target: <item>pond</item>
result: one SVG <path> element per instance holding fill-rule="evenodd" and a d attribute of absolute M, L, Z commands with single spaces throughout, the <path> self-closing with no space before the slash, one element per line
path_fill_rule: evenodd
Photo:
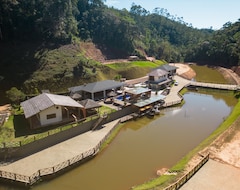
<path fill-rule="evenodd" d="M 230 93 L 220 93 L 213 90 L 208 92 L 189 92 L 184 95 L 185 103 L 182 107 L 176 107 L 163 110 L 161 115 L 157 116 L 153 119 L 149 119 L 144 117 L 135 121 L 130 121 L 124 124 L 121 130 L 117 136 L 107 148 L 90 161 L 78 167 L 59 177 L 47 182 L 43 182 L 31 188 L 37 190 L 60 189 L 58 190 L 72 189 L 70 190 L 78 189 L 91 190 L 96 189 L 113 190 L 126 190 L 135 185 L 140 184 L 152 178 L 156 177 L 156 171 L 164 167 L 170 168 L 172 166 L 213 132 L 223 121 L 230 113 L 236 102 Z M 0 185 L 0 190 L 11 189 L 15 188 L 6 186 Z"/>

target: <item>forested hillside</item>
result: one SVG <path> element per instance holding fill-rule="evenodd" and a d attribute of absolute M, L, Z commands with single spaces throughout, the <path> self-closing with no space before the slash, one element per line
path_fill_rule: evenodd
<path fill-rule="evenodd" d="M 230 66 L 239 64 L 240 54 L 239 48 L 240 38 L 240 22 L 232 23 L 226 23 L 221 30 L 215 31 L 208 29 L 195 29 L 189 23 L 185 23 L 182 18 L 171 15 L 165 8 L 156 8 L 150 13 L 141 6 L 133 4 L 129 12 L 125 9 L 119 10 L 105 6 L 103 0 L 50 0 L 46 1 L 42 0 L 1 0 L 0 7 L 0 85 L 7 88 L 14 86 L 21 87 L 27 91 L 31 89 L 46 88 L 58 89 L 62 86 L 90 81 L 103 79 L 109 75 L 114 76 L 110 69 L 86 56 L 85 52 L 81 45 L 85 42 L 91 42 L 104 53 L 106 59 L 111 59 L 126 58 L 130 55 L 137 55 L 144 59 L 146 55 L 168 62 L 191 61 L 210 64 Z"/>
<path fill-rule="evenodd" d="M 192 61 L 204 64 L 220 65 L 229 67 L 234 66 L 238 66 L 240 63 L 240 18 L 239 21 L 235 23 L 226 23 L 221 30 L 216 31 L 211 35 L 209 39 L 197 44 L 196 45 L 193 49 L 189 49 L 187 54 L 185 58 L 185 61 Z"/>

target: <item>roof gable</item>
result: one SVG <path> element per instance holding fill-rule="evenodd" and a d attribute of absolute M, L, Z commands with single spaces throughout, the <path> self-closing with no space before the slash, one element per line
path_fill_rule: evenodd
<path fill-rule="evenodd" d="M 68 106 L 71 107 L 80 107 L 80 108 L 84 106 L 81 105 L 76 101 L 71 98 L 72 97 L 60 95 L 50 94 L 45 93 L 45 94 L 51 101 L 54 105 Z"/>
<path fill-rule="evenodd" d="M 154 70 L 147 75 L 150 76 L 156 76 L 157 77 L 166 75 L 169 73 L 167 71 L 160 69 L 156 69 Z"/>
<path fill-rule="evenodd" d="M 124 85 L 124 83 L 122 82 L 120 82 L 112 80 L 103 80 L 105 81 L 101 81 L 90 83 L 83 85 L 70 88 L 69 87 L 69 91 L 71 91 L 73 93 L 77 92 L 82 91 L 93 93 L 102 91 L 106 90 L 120 87 Z"/>
<path fill-rule="evenodd" d="M 161 66 L 160 65 L 159 69 L 162 69 L 166 71 L 172 71 L 177 69 L 177 67 L 167 64 L 165 64 Z"/>
<path fill-rule="evenodd" d="M 84 106 L 85 109 L 87 109 L 100 107 L 102 106 L 93 100 L 91 99 L 84 99 L 86 100 L 81 100 L 79 103 Z"/>

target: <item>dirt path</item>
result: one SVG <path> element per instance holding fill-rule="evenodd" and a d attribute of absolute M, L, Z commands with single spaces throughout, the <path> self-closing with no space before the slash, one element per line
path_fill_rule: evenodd
<path fill-rule="evenodd" d="M 236 74 L 233 70 L 221 67 L 218 68 L 218 69 L 223 75 L 227 80 L 231 82 L 231 81 L 236 84 L 239 85 L 240 85 L 240 78 L 237 73 Z"/>
<path fill-rule="evenodd" d="M 190 80 L 196 76 L 196 72 L 188 65 L 190 64 L 176 63 L 171 63 L 170 65 L 177 67 L 177 74 L 186 79 Z"/>
<path fill-rule="evenodd" d="M 228 164 L 240 169 L 240 148 L 239 150 L 240 144 L 240 132 L 239 128 L 240 124 L 240 117 L 238 117 L 238 119 L 233 123 L 229 129 L 222 134 L 207 148 L 203 151 L 209 151 L 212 159 L 219 161 L 223 163 Z"/>
<path fill-rule="evenodd" d="M 0 106 L 0 113 L 2 112 L 6 113 L 4 112 L 9 112 L 11 109 L 11 105 L 9 104 L 5 104 L 7 105 Z"/>

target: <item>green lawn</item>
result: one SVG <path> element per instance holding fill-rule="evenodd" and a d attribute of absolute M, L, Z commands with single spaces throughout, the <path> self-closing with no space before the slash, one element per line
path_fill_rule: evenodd
<path fill-rule="evenodd" d="M 124 70 L 134 67 L 143 67 L 154 68 L 159 66 L 165 63 L 165 62 L 158 60 L 156 62 L 146 61 L 138 61 L 124 62 L 118 63 L 108 64 L 107 66 L 115 70 L 120 70 L 124 69 Z"/>
<path fill-rule="evenodd" d="M 227 82 L 226 80 L 221 73 L 214 68 L 209 67 L 207 66 L 191 65 L 191 67 L 196 73 L 196 78 L 195 76 L 196 81 L 201 82 L 207 82 L 214 83 L 227 84 Z"/>
<path fill-rule="evenodd" d="M 22 111 L 19 112 L 15 111 L 15 114 L 11 115 L 8 120 L 1 128 L 0 126 L 0 143 L 5 143 L 18 145 L 21 140 L 22 145 L 25 144 L 29 143 L 35 140 L 41 139 L 53 134 L 66 130 L 67 130 L 77 125 L 75 124 L 69 124 L 62 126 L 57 126 L 46 127 L 42 129 L 39 129 L 31 130 L 27 121 L 24 116 Z M 103 106 L 99 108 L 99 114 L 102 115 L 105 113 L 110 113 L 115 111 L 117 111 L 105 106 Z M 98 115 L 88 117 L 84 122 L 94 119 L 98 117 Z"/>
<path fill-rule="evenodd" d="M 137 61 L 125 62 L 109 64 L 105 65 L 113 71 L 117 73 L 118 79 L 120 75 L 122 78 L 131 79 L 142 77 L 147 75 L 146 74 L 150 72 L 152 69 L 157 67 L 165 63 L 165 62 L 158 60 L 154 62 L 146 61 Z"/>

